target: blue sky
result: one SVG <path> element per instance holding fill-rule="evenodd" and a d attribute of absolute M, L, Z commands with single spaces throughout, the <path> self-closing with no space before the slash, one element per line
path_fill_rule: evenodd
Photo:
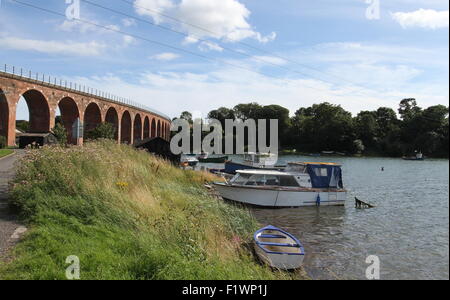
<path fill-rule="evenodd" d="M 415 96 L 422 107 L 438 104 L 448 105 L 449 89 L 448 0 L 314 0 L 116 0 L 112 1 L 96 0 L 80 1 L 80 18 L 91 23 L 79 22 L 21 5 L 11 0 L 1 0 L 0 13 L 0 64 L 8 64 L 59 77 L 129 98 L 175 117 L 186 109 L 204 116 L 211 110 L 221 106 L 232 107 L 237 104 L 254 101 L 264 104 L 278 104 L 289 108 L 293 114 L 297 108 L 325 101 L 340 105 L 354 113 L 383 106 L 397 108 L 399 100 Z M 65 0 L 18 0 L 63 14 L 68 6 Z M 17 119 L 26 119 L 26 107 L 20 107 Z M 379 14 L 367 14 L 368 7 L 376 7 L 379 1 Z M 154 23 L 182 33 L 173 33 L 140 20 Z M 96 6 L 92 2 L 128 15 L 121 15 Z M 166 47 L 148 42 L 148 39 L 172 46 Z M 94 22 L 113 31 L 91 25 Z M 133 37 L 116 32 L 131 33 Z"/>

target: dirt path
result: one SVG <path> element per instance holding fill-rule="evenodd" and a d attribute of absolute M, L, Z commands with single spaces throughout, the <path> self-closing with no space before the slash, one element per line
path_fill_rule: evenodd
<path fill-rule="evenodd" d="M 23 151 L 17 150 L 15 154 L 4 158 L 0 159 L 0 258 L 4 257 L 8 249 L 10 249 L 19 238 L 21 234 L 25 232 L 27 229 L 19 224 L 15 215 L 10 212 L 8 206 L 8 182 L 14 177 L 15 171 L 15 167 L 14 165 L 18 158 L 23 155 Z"/>

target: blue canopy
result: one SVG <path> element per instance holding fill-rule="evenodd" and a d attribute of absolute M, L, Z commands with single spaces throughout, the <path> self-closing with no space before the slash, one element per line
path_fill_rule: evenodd
<path fill-rule="evenodd" d="M 342 174 L 342 170 L 340 166 L 336 165 L 324 165 L 326 164 L 316 165 L 311 164 L 307 166 L 307 170 L 311 178 L 312 188 L 343 188 Z"/>

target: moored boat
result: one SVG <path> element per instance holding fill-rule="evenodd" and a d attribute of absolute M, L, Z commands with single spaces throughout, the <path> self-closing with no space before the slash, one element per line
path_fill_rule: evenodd
<path fill-rule="evenodd" d="M 187 165 L 191 167 L 194 167 L 198 165 L 199 161 L 195 156 L 196 155 L 182 155 L 181 159 L 180 160 L 180 164 L 183 165 Z"/>
<path fill-rule="evenodd" d="M 343 206 L 347 198 L 347 192 L 343 186 L 341 165 L 326 163 L 290 163 L 284 172 L 273 170 L 238 170 L 236 174 L 231 181 L 224 183 L 219 182 L 213 184 L 216 189 L 224 199 L 251 205 L 265 207 L 292 207 L 315 206 Z"/>
<path fill-rule="evenodd" d="M 403 160 L 416 161 L 421 161 L 425 160 L 425 158 L 421 152 L 415 152 L 417 153 L 413 156 L 407 157 L 403 157 Z"/>
<path fill-rule="evenodd" d="M 228 159 L 230 157 L 226 156 L 222 156 L 220 157 L 212 157 L 202 158 L 198 158 L 201 163 L 225 163 Z"/>
<path fill-rule="evenodd" d="M 290 270 L 299 268 L 302 264 L 305 256 L 305 252 L 304 248 L 298 239 L 291 234 L 273 226 L 270 225 L 259 230 L 254 234 L 255 250 L 256 253 L 261 260 L 272 267 L 283 270 Z"/>
<path fill-rule="evenodd" d="M 225 167 L 224 172 L 231 174 L 236 174 L 236 170 L 259 169 L 278 170 L 282 170 L 285 166 L 275 166 L 278 160 L 278 156 L 274 154 L 268 153 L 246 153 L 243 158 L 243 162 L 227 161 L 225 163 Z"/>

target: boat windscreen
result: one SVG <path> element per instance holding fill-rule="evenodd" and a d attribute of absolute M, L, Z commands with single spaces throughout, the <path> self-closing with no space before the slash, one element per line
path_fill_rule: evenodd
<path fill-rule="evenodd" d="M 240 185 L 244 185 L 249 179 L 251 175 L 249 174 L 244 174 L 238 173 L 231 181 L 231 183 Z"/>
<path fill-rule="evenodd" d="M 292 176 L 280 176 L 280 186 L 287 187 L 300 187 L 299 184 L 296 179 Z"/>

